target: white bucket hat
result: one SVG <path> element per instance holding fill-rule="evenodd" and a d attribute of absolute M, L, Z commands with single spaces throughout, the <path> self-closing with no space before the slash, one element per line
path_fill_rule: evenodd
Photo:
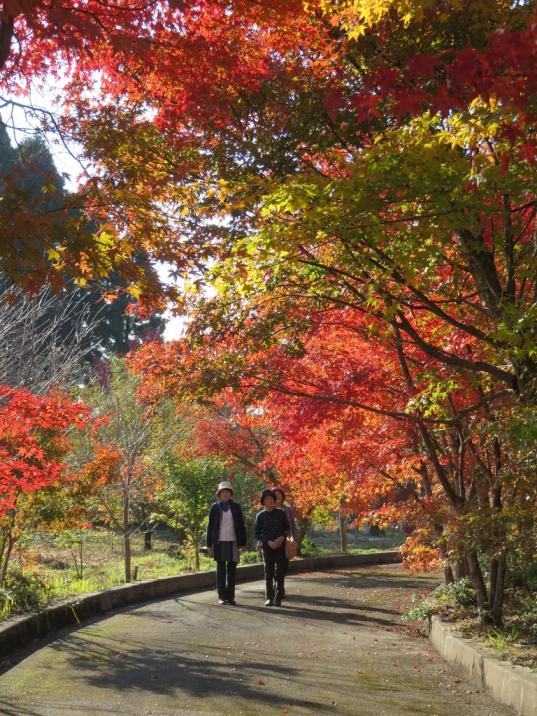
<path fill-rule="evenodd" d="M 219 496 L 220 492 L 225 489 L 230 490 L 233 495 L 234 492 L 233 487 L 230 481 L 223 481 L 219 483 L 218 488 L 215 495 Z"/>

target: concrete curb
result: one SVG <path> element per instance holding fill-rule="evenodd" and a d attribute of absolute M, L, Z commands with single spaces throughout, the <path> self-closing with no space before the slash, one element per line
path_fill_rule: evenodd
<path fill-rule="evenodd" d="M 468 677 L 476 684 L 488 691 L 495 700 L 514 709 L 521 716 L 537 716 L 537 675 L 527 668 L 515 665 L 500 660 L 492 649 L 478 646 L 473 642 L 461 636 L 437 616 L 433 616 L 430 623 L 429 638 L 435 648 L 447 662 L 463 669 Z"/>
<path fill-rule="evenodd" d="M 38 613 L 11 619 L 0 626 L 0 656 L 5 656 L 15 649 L 20 648 L 63 627 L 76 625 L 94 616 L 137 603 L 162 598 L 181 593 L 205 590 L 215 586 L 215 571 L 210 571 L 167 577 L 119 586 L 106 590 L 88 594 L 68 602 L 46 608 Z M 399 553 L 395 551 L 387 552 L 355 555 L 347 554 L 295 559 L 290 563 L 289 573 L 366 565 L 389 564 L 399 561 Z M 241 582 L 261 579 L 263 575 L 263 564 L 251 564 L 237 568 L 237 581 Z"/>

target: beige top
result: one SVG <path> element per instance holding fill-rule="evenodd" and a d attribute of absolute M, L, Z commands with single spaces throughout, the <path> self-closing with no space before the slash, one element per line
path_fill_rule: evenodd
<path fill-rule="evenodd" d="M 219 541 L 235 541 L 236 539 L 234 523 L 233 517 L 231 509 L 227 510 L 228 511 L 221 510 L 221 515 L 219 537 Z"/>

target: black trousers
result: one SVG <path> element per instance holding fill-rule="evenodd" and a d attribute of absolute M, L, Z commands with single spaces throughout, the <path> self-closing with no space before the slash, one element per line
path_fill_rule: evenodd
<path fill-rule="evenodd" d="M 285 541 L 282 546 L 275 550 L 265 544 L 263 546 L 263 553 L 266 589 L 265 594 L 267 599 L 280 599 L 283 597 L 285 574 L 288 562 L 285 556 Z"/>
<path fill-rule="evenodd" d="M 283 569 L 284 579 L 288 571 L 289 565 L 290 560 L 285 557 L 283 566 Z M 282 589 L 281 597 L 283 598 L 285 589 Z M 285 546 L 284 544 L 284 548 L 285 550 Z M 285 556 L 285 552 L 284 555 Z"/>
<path fill-rule="evenodd" d="M 236 569 L 237 567 L 237 562 L 231 561 L 225 561 L 217 560 L 217 585 L 218 597 L 223 600 L 234 601 L 235 597 Z"/>

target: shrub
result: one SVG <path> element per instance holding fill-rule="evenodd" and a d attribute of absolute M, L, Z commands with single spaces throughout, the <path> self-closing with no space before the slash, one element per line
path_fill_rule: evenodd
<path fill-rule="evenodd" d="M 431 615 L 435 613 L 438 609 L 433 597 L 418 601 L 421 598 L 416 594 L 412 594 L 412 602 L 413 606 L 404 613 L 401 618 L 403 622 L 422 621 L 427 621 Z"/>
<path fill-rule="evenodd" d="M 440 606 L 446 606 L 456 608 L 475 606 L 476 604 L 475 592 L 471 581 L 467 576 L 462 579 L 445 585 L 442 585 L 436 588 L 433 593 L 434 598 Z"/>
<path fill-rule="evenodd" d="M 507 585 L 511 587 L 520 588 L 533 592 L 537 592 L 537 560 L 528 561 L 515 554 L 507 574 Z"/>
<path fill-rule="evenodd" d="M 4 585 L 0 590 L 0 618 L 6 618 L 11 612 L 25 612 L 34 611 L 43 608 L 47 603 L 51 595 L 51 588 L 35 574 L 25 574 L 19 571 L 12 571 L 8 577 Z"/>
<path fill-rule="evenodd" d="M 508 646 L 519 641 L 521 634 L 519 630 L 513 627 L 510 631 L 495 629 L 491 630 L 487 636 L 489 644 L 503 656 L 508 656 Z"/>
<path fill-rule="evenodd" d="M 446 585 L 441 585 L 434 590 L 430 597 L 418 602 L 418 595 L 413 595 L 412 599 L 413 605 L 408 611 L 403 614 L 402 618 L 404 622 L 419 621 L 425 621 L 433 614 L 440 611 L 444 607 L 449 607 L 454 609 L 467 607 L 476 605 L 475 594 L 470 579 L 466 577 L 462 579 Z"/>
<path fill-rule="evenodd" d="M 322 554 L 323 550 L 313 541 L 306 537 L 303 540 L 301 544 L 301 555 L 306 556 L 316 556 Z"/>
<path fill-rule="evenodd" d="M 262 562 L 262 555 L 255 551 L 246 551 L 241 554 L 240 560 L 242 564 L 253 564 Z"/>
<path fill-rule="evenodd" d="M 184 545 L 173 543 L 166 548 L 165 553 L 168 556 L 174 559 L 180 560 L 185 558 L 185 550 Z"/>

